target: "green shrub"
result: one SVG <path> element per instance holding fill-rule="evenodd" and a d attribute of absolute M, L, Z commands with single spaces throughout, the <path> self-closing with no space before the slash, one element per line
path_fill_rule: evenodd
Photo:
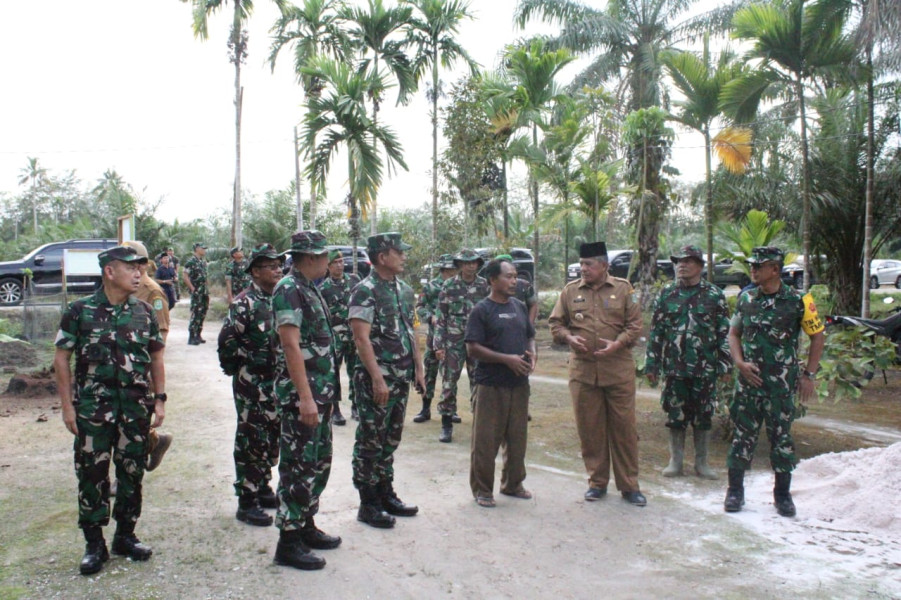
<path fill-rule="evenodd" d="M 888 339 L 862 327 L 837 327 L 827 330 L 826 343 L 818 377 L 818 399 L 821 401 L 831 396 L 837 402 L 845 398 L 858 399 L 861 395 L 861 389 L 869 383 L 876 371 L 889 368 L 893 363 L 896 356 L 895 345 Z"/>

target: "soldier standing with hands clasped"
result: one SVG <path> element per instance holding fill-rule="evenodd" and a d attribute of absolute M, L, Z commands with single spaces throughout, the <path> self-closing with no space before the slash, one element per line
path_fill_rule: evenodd
<path fill-rule="evenodd" d="M 696 475 L 713 480 L 718 476 L 708 465 L 708 449 L 716 403 L 716 378 L 731 379 L 732 364 L 728 343 L 729 319 L 725 296 L 719 288 L 701 278 L 704 261 L 702 250 L 696 246 L 684 246 L 671 259 L 675 267 L 677 280 L 665 286 L 655 300 L 646 356 L 645 374 L 654 386 L 662 373 L 665 380 L 661 401 L 667 420 L 671 460 L 661 473 L 668 477 L 682 475 L 686 432 L 689 424 L 693 431 Z"/>
<path fill-rule="evenodd" d="M 114 462 L 118 486 L 113 514 L 117 524 L 111 552 L 139 561 L 150 559 L 153 551 L 134 535 L 135 526 L 142 509 L 142 483 L 152 414 L 154 427 L 161 425 L 165 416 L 164 345 L 152 307 L 132 296 L 138 288 L 141 276 L 139 265 L 148 262 L 131 248 L 118 246 L 99 253 L 98 260 L 102 271 L 103 287 L 89 297 L 73 302 L 63 315 L 55 343 L 54 367 L 65 427 L 74 435 L 75 470 L 78 481 L 79 523 L 87 543 L 79 571 L 84 575 L 99 572 L 109 556 L 101 528 L 109 523 L 110 507 L 109 458 Z M 70 357 L 75 353 L 74 396 Z"/>
<path fill-rule="evenodd" d="M 764 422 L 771 445 L 770 462 L 775 473 L 774 502 L 778 513 L 783 516 L 794 516 L 797 512 L 790 493 L 791 475 L 796 463 L 791 428 L 795 411 L 795 395 L 799 390 L 802 403 L 815 396 L 815 379 L 825 343 L 824 328 L 818 316 L 813 299 L 809 293 L 802 297 L 799 292 L 781 281 L 784 252 L 777 247 L 756 247 L 749 260 L 752 280 L 758 286 L 741 294 L 730 324 L 729 345 L 739 376 L 730 408 L 730 415 L 734 428 L 732 444 L 727 460 L 729 481 L 724 507 L 727 512 L 739 512 L 744 504 L 743 473 L 750 467 L 761 426 Z M 800 370 L 797 354 L 799 336 L 802 329 L 811 339 L 806 369 Z"/>
<path fill-rule="evenodd" d="M 328 274 L 320 284 L 320 291 L 331 313 L 331 323 L 336 345 L 335 352 L 338 387 L 332 418 L 333 425 L 343 426 L 347 422 L 340 409 L 341 392 L 340 377 L 340 370 L 343 361 L 349 380 L 349 389 L 348 398 L 352 407 L 351 412 L 352 417 L 356 417 L 356 408 L 353 377 L 356 361 L 356 351 L 347 319 L 351 292 L 361 279 L 355 274 L 346 274 L 343 255 L 340 250 L 334 249 L 329 252 Z"/>

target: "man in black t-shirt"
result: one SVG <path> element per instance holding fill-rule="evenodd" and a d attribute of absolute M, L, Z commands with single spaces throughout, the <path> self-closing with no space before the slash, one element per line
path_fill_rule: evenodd
<path fill-rule="evenodd" d="M 500 490 L 502 494 L 528 500 L 533 495 L 521 485 L 525 477 L 525 455 L 527 439 L 528 404 L 530 391 L 528 377 L 536 365 L 535 332 L 525 304 L 515 298 L 517 281 L 515 267 L 510 261 L 494 259 L 486 267 L 484 273 L 490 285 L 490 295 L 476 305 L 470 315 L 465 334 L 467 353 L 477 361 L 473 379 L 476 385 L 473 418 L 470 484 L 476 502 L 483 507 L 495 507 L 493 493 L 495 460 L 501 444 L 506 445 Z"/>

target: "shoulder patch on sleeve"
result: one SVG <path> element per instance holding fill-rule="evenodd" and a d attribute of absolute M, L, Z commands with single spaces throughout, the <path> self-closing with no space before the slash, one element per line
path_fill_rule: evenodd
<path fill-rule="evenodd" d="M 153 303 L 153 309 L 157 311 L 162 310 L 163 306 L 163 302 L 161 298 L 156 298 Z"/>

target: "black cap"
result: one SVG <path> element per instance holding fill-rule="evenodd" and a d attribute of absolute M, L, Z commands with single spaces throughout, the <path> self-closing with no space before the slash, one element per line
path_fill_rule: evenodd
<path fill-rule="evenodd" d="M 605 242 L 592 242 L 590 243 L 584 243 L 580 245 L 579 256 L 581 258 L 586 258 L 607 257 L 607 251 Z"/>

